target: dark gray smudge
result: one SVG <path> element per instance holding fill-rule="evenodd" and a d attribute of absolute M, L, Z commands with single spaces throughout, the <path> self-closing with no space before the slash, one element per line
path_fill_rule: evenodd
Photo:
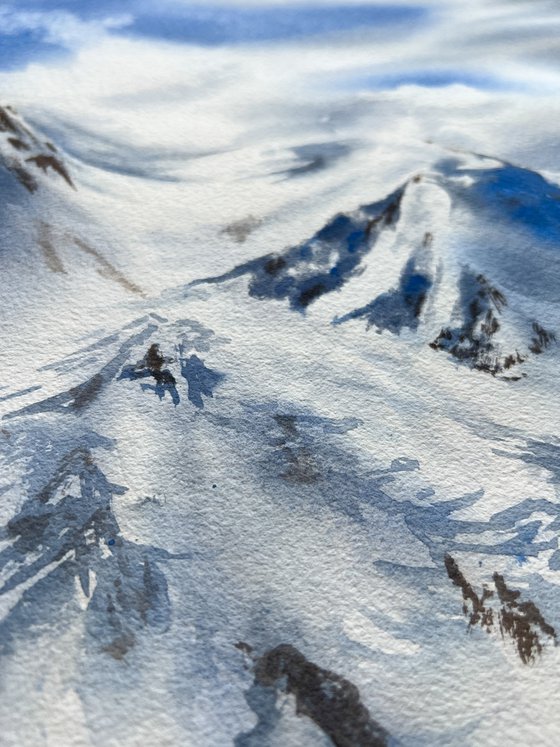
<path fill-rule="evenodd" d="M 180 401 L 180 397 L 176 385 L 176 379 L 168 368 L 163 366 L 172 361 L 163 356 L 157 343 L 153 343 L 149 348 L 144 357 L 135 364 L 125 366 L 119 376 L 119 380 L 125 379 L 132 380 L 150 378 L 154 379 L 155 384 L 143 384 L 141 388 L 153 390 L 161 401 L 168 392 L 174 405 L 178 405 Z"/>
<path fill-rule="evenodd" d="M 276 704 L 276 692 L 283 692 L 294 696 L 297 715 L 309 718 L 330 738 L 336 747 L 383 747 L 387 744 L 388 734 L 371 716 L 367 708 L 362 703 L 358 689 L 351 682 L 334 672 L 322 668 L 310 661 L 294 645 L 282 644 L 266 652 L 262 656 L 253 658 L 251 647 L 241 642 L 238 647 L 254 659 L 254 684 L 246 698 L 260 720 L 252 732 L 239 735 L 235 741 L 236 747 L 256 747 L 263 744 L 280 719 Z"/>
<path fill-rule="evenodd" d="M 293 153 L 299 161 L 298 165 L 292 167 L 281 171 L 275 172 L 278 175 L 283 175 L 289 178 L 299 177 L 319 172 L 325 170 L 342 158 L 347 156 L 352 152 L 352 148 L 348 144 L 337 142 L 327 142 L 323 143 L 312 143 L 294 147 L 291 149 Z"/>
<path fill-rule="evenodd" d="M 245 218 L 235 221 L 226 226 L 221 232 L 238 243 L 244 243 L 252 232 L 256 230 L 262 223 L 262 221 L 254 216 L 250 215 Z"/>

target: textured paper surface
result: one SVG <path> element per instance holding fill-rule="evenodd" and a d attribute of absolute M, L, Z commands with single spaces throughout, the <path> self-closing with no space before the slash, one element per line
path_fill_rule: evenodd
<path fill-rule="evenodd" d="M 560 333 L 560 151 L 558 147 L 560 14 L 551 2 L 283 2 L 45 2 L 26 0 L 0 7 L 0 219 L 2 338 L 0 393 L 0 744 L 6 747 L 322 747 L 559 745 L 559 459 L 558 337 Z"/>

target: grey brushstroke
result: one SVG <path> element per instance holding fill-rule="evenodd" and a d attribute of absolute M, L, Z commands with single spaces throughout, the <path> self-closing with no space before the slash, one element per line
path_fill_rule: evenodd
<path fill-rule="evenodd" d="M 17 391 L 0 397 L 0 402 L 8 401 L 9 400 L 20 397 L 41 389 L 41 385 L 34 385 L 22 390 Z"/>
<path fill-rule="evenodd" d="M 145 342 L 157 329 L 156 325 L 150 324 L 142 331 L 126 340 L 121 346 L 116 355 L 95 374 L 84 382 L 66 391 L 8 414 L 3 418 L 12 418 L 26 415 L 50 412 L 73 412 L 78 413 L 93 402 L 101 393 L 108 383 L 114 379 L 119 370 L 126 361 L 132 348 Z"/>
<path fill-rule="evenodd" d="M 252 215 L 250 215 L 245 218 L 233 222 L 227 225 L 220 233 L 226 235 L 238 243 L 244 243 L 250 235 L 254 231 L 261 226 L 263 221 Z"/>
<path fill-rule="evenodd" d="M 324 171 L 329 168 L 341 159 L 349 155 L 353 149 L 350 145 L 340 142 L 322 142 L 320 143 L 312 143 L 293 147 L 291 151 L 299 161 L 298 165 L 289 168 L 274 172 L 275 175 L 282 175 L 288 178 L 295 178 Z"/>
<path fill-rule="evenodd" d="M 39 227 L 39 233 L 37 242 L 45 259 L 47 266 L 52 272 L 64 274 L 67 273 L 53 243 L 52 233 L 52 229 L 50 225 L 44 222 L 40 222 Z"/>

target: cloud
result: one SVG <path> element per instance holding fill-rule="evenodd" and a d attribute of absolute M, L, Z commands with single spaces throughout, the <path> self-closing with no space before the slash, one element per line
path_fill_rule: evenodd
<path fill-rule="evenodd" d="M 45 11 L 16 9 L 12 6 L 4 5 L 0 7 L 0 69 L 15 69 L 35 60 L 75 51 L 84 46 L 96 42 L 110 31 L 122 28 L 133 21 L 131 15 L 115 15 L 100 19 L 84 20 L 74 14 L 64 10 Z"/>
<path fill-rule="evenodd" d="M 19 11 L 7 6 L 0 6 L 0 33 L 4 36 L 14 36 L 31 32 L 36 33 L 44 42 L 71 49 L 82 45 L 90 40 L 95 40 L 106 31 L 121 28 L 131 23 L 134 19 L 129 15 L 110 16 L 101 20 L 92 20 L 86 21 L 73 14 L 66 11 Z"/>

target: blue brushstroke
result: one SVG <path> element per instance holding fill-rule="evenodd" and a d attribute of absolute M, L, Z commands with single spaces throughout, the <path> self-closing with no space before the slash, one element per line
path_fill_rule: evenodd
<path fill-rule="evenodd" d="M 208 397 L 213 397 L 213 393 L 216 386 L 225 378 L 223 374 L 206 367 L 203 360 L 194 354 L 187 359 L 181 358 L 181 374 L 187 382 L 188 386 L 188 398 L 197 408 L 202 409 L 204 408 L 203 396 Z"/>
<path fill-rule="evenodd" d="M 556 485 L 560 484 L 560 445 L 553 443 L 529 439 L 524 447 L 515 452 L 510 452 L 494 449 L 496 454 L 507 457 L 520 459 L 528 464 L 537 466 L 548 471 L 549 475 L 549 482 Z M 548 525 L 547 529 L 555 532 L 557 536 L 560 535 L 560 505 L 542 499 L 533 510 L 542 512 L 556 518 Z M 555 551 L 549 559 L 548 564 L 550 569 L 555 571 L 560 570 L 560 543 L 557 537 L 555 541 Z"/>
<path fill-rule="evenodd" d="M 376 27 L 390 28 L 397 25 L 418 23 L 426 17 L 428 11 L 420 5 L 401 6 L 385 5 L 279 5 L 264 7 L 193 6 L 182 8 L 174 8 L 168 13 L 139 13 L 132 24 L 117 33 L 154 37 L 174 42 L 191 43 L 210 46 L 292 40 L 335 33 L 341 33 L 361 28 Z"/>
<path fill-rule="evenodd" d="M 272 494 L 285 505 L 294 500 L 299 509 L 305 504 L 312 512 L 322 507 L 345 516 L 360 525 L 367 526 L 369 522 L 364 509 L 370 505 L 396 520 L 401 520 L 413 536 L 425 546 L 434 562 L 441 564 L 446 553 L 467 552 L 485 556 L 536 557 L 542 552 L 553 550 L 552 565 L 560 564 L 558 536 L 540 540 L 539 535 L 545 526 L 556 534 L 560 534 L 560 506 L 546 499 L 525 499 L 516 505 L 497 512 L 486 522 L 454 518 L 460 513 L 473 506 L 484 498 L 484 489 L 445 500 L 438 500 L 433 490 L 419 502 L 402 495 L 396 500 L 385 490 L 389 484 L 396 485 L 399 473 L 420 471 L 421 466 L 417 460 L 407 457 L 395 460 L 389 465 L 378 464 L 377 468 L 365 469 L 357 453 L 340 437 L 355 424 L 342 420 L 340 432 L 333 431 L 329 420 L 296 410 L 289 412 L 274 405 L 246 405 L 252 418 L 231 421 L 238 441 L 253 449 L 256 437 L 264 446 L 263 454 L 258 463 L 263 483 L 268 484 Z M 520 453 L 496 452 L 505 457 L 528 459 L 539 458 L 529 444 Z M 487 531 L 496 533 L 495 545 L 478 542 L 478 534 Z M 552 520 L 549 524 L 541 518 L 531 519 L 532 514 L 546 514 Z M 294 483 L 298 488 L 295 498 L 293 492 Z M 403 549 L 403 564 L 406 564 L 406 553 Z"/>
<path fill-rule="evenodd" d="M 323 295 L 340 289 L 351 278 L 359 272 L 362 261 L 371 250 L 383 230 L 396 225 L 400 215 L 400 206 L 407 184 L 405 184 L 380 201 L 361 206 L 356 212 L 338 214 L 308 240 L 277 255 L 269 254 L 243 264 L 222 275 L 192 282 L 186 289 L 202 284 L 220 283 L 244 276 L 249 276 L 249 295 L 259 299 L 288 300 L 292 309 L 302 312 L 313 302 Z"/>
<path fill-rule="evenodd" d="M 76 415 L 92 404 L 106 387 L 114 378 L 127 359 L 132 348 L 146 341 L 157 329 L 156 325 L 150 324 L 142 331 L 132 336 L 123 343 L 114 357 L 95 374 L 82 383 L 63 392 L 3 416 L 8 419 L 25 415 L 52 412 L 72 412 Z"/>
<path fill-rule="evenodd" d="M 134 644 L 137 632 L 147 625 L 161 632 L 169 627 L 170 605 L 165 577 L 158 567 L 158 562 L 172 556 L 126 540 L 122 535 L 112 508 L 113 496 L 125 494 L 126 488 L 111 483 L 96 464 L 94 455 L 96 448 L 113 449 L 113 442 L 92 432 L 82 432 L 67 421 L 67 429 L 46 423 L 24 431 L 19 448 L 27 449 L 33 455 L 27 468 L 27 495 L 21 509 L 0 531 L 0 539 L 12 541 L 0 554 L 0 564 L 10 572 L 0 590 L 0 596 L 22 585 L 32 583 L 0 625 L 0 641 L 4 650 L 9 649 L 13 639 L 27 635 L 35 624 L 45 625 L 45 615 L 60 613 L 60 605 L 51 610 L 53 600 L 70 600 L 75 594 L 75 580 L 89 599 L 86 615 L 86 629 L 96 649 L 121 659 Z M 93 571 L 96 579 L 95 590 L 90 587 L 90 575 Z M 41 573 L 50 566 L 50 573 L 41 579 Z M 29 616 L 29 604 L 34 605 L 35 613 Z"/>
<path fill-rule="evenodd" d="M 501 166 L 487 169 L 474 169 L 461 166 L 457 159 L 446 159 L 435 166 L 444 177 L 470 177 L 472 183 L 468 185 L 458 184 L 451 185 L 447 180 L 441 184 L 456 197 L 465 200 L 477 211 L 492 215 L 500 220 L 507 220 L 523 226 L 535 236 L 546 241 L 557 243 L 560 238 L 560 187 L 546 179 L 537 172 L 504 162 Z"/>
<path fill-rule="evenodd" d="M 392 74 L 367 75 L 350 81 L 351 88 L 367 88 L 377 90 L 392 90 L 404 86 L 411 85 L 428 88 L 440 88 L 455 85 L 460 85 L 483 90 L 508 90 L 518 86 L 492 75 L 456 70 L 429 70 L 421 71 L 415 70 Z"/>
<path fill-rule="evenodd" d="M 417 329 L 422 311 L 428 294 L 432 286 L 432 280 L 428 275 L 418 270 L 415 258 L 411 258 L 406 265 L 401 275 L 399 287 L 382 294 L 368 304 L 333 320 L 333 324 L 337 325 L 353 319 L 366 318 L 368 330 L 371 326 L 377 327 L 378 331 L 387 330 L 398 335 L 405 327 L 413 330 Z"/>
<path fill-rule="evenodd" d="M 352 151 L 352 147 L 346 143 L 336 142 L 318 143 L 312 143 L 294 147 L 291 149 L 299 164 L 273 173 L 282 175 L 288 178 L 296 178 L 323 171 L 329 168 L 341 159 L 349 155 Z"/>
<path fill-rule="evenodd" d="M 526 447 L 518 453 L 505 453 L 507 456 L 516 457 L 528 464 L 536 465 L 541 468 L 543 468 L 549 472 L 549 481 L 554 484 L 560 485 L 560 445 L 531 439 L 527 441 Z M 501 454 L 504 452 L 496 452 Z"/>
<path fill-rule="evenodd" d="M 8 401 L 9 400 L 20 397 L 41 389 L 41 385 L 34 385 L 22 390 L 14 392 L 4 395 L 0 397 L 0 402 Z"/>

